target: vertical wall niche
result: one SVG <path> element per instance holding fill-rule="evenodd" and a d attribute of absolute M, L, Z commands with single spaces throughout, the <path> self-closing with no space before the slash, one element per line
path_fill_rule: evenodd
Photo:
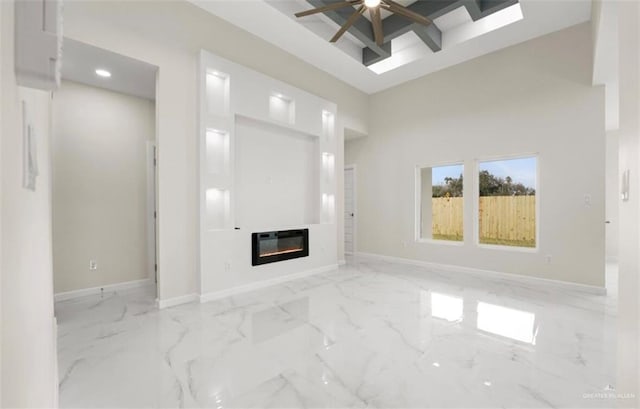
<path fill-rule="evenodd" d="M 225 190 L 214 188 L 206 190 L 206 221 L 208 230 L 217 230 L 229 228 L 230 216 L 230 194 L 229 190 Z"/>
<path fill-rule="evenodd" d="M 335 219 L 335 196 L 332 194 L 322 193 L 322 223 L 329 224 L 333 224 Z"/>
<path fill-rule="evenodd" d="M 207 111 L 208 115 L 221 116 L 225 116 L 229 114 L 230 77 L 229 75 L 218 71 L 208 70 L 206 74 L 206 89 Z"/>
<path fill-rule="evenodd" d="M 332 142 L 334 137 L 335 123 L 335 118 L 334 114 L 328 111 L 322 111 L 322 130 L 324 141 L 330 143 Z"/>
<path fill-rule="evenodd" d="M 321 214 L 321 222 L 325 224 L 331 224 L 335 223 L 335 154 L 331 152 L 334 145 L 334 136 L 335 118 L 333 113 L 325 110 L 322 110 L 322 126 L 321 145 L 324 150 L 321 155 L 321 189 L 322 193 Z"/>
<path fill-rule="evenodd" d="M 295 100 L 280 93 L 272 93 L 269 98 L 269 114 L 270 118 L 276 121 L 286 123 L 292 125 L 295 123 Z"/>
<path fill-rule="evenodd" d="M 229 158 L 230 146 L 229 135 L 227 132 L 211 129 L 207 129 L 206 134 L 206 156 L 207 172 L 211 174 L 222 174 L 227 173 L 229 166 Z"/>
<path fill-rule="evenodd" d="M 335 155 L 327 152 L 322 152 L 322 174 L 324 182 L 332 182 L 335 174 Z"/>

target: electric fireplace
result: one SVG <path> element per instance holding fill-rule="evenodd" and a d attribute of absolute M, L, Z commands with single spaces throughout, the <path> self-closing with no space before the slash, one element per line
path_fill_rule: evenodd
<path fill-rule="evenodd" d="M 308 229 L 291 230 L 253 233 L 252 234 L 252 266 L 309 256 L 309 233 Z"/>

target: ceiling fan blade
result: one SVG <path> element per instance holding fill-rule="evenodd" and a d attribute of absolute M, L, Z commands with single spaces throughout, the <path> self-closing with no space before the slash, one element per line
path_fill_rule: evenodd
<path fill-rule="evenodd" d="M 366 8 L 366 5 L 361 5 L 358 10 L 351 15 L 345 23 L 329 42 L 335 42 L 349 29 L 364 12 Z"/>
<path fill-rule="evenodd" d="M 387 10 L 405 17 L 417 23 L 424 25 L 428 25 L 432 23 L 430 19 L 415 12 L 399 4 L 392 0 L 383 0 L 380 6 Z"/>
<path fill-rule="evenodd" d="M 375 41 L 378 46 L 382 46 L 384 41 L 382 22 L 381 18 L 380 7 L 376 7 L 372 8 L 369 8 L 370 15 L 373 29 L 374 37 Z"/>
<path fill-rule="evenodd" d="M 359 1 L 345 1 L 333 3 L 325 6 L 301 12 L 295 13 L 295 17 L 302 17 L 319 13 L 323 13 L 329 11 L 335 10 L 356 4 L 361 3 Z"/>

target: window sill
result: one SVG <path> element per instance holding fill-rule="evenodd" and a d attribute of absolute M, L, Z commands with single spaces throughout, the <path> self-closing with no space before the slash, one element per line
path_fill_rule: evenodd
<path fill-rule="evenodd" d="M 457 246 L 459 247 L 464 246 L 464 241 L 441 240 L 435 239 L 429 239 L 421 238 L 416 240 L 417 243 L 430 244 L 444 245 L 453 246 Z"/>
<path fill-rule="evenodd" d="M 527 247 L 510 246 L 500 245 L 484 244 L 476 243 L 477 247 L 481 249 L 485 249 L 503 251 L 508 251 L 528 253 L 538 253 L 540 248 L 536 247 L 533 248 Z"/>

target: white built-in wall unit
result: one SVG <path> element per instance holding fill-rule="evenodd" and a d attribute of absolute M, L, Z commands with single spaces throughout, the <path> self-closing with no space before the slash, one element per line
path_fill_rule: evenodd
<path fill-rule="evenodd" d="M 336 105 L 278 80 L 201 50 L 199 87 L 200 99 L 200 301 L 206 301 L 337 267 L 336 192 Z M 303 228 L 309 228 L 309 256 L 265 265 L 252 266 L 252 233 Z"/>

